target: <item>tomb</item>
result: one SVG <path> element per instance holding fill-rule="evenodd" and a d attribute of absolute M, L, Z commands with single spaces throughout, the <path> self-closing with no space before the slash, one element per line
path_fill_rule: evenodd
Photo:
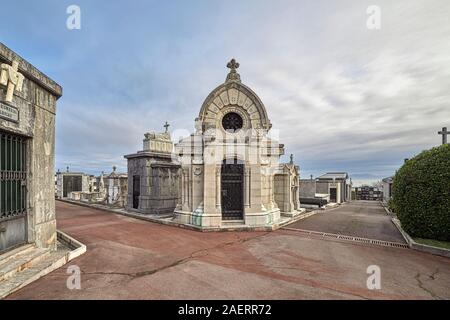
<path fill-rule="evenodd" d="M 190 225 L 203 229 L 227 228 L 231 226 L 268 227 L 280 223 L 282 214 L 293 216 L 301 212 L 298 195 L 299 181 L 299 168 L 292 163 L 280 165 L 279 160 L 284 153 L 284 145 L 280 144 L 270 133 L 272 126 L 264 104 L 254 91 L 242 83 L 237 71 L 239 64 L 233 59 L 226 65 L 230 70 L 224 83 L 220 85 L 209 94 L 201 106 L 199 114 L 195 121 L 195 132 L 175 145 L 175 152 L 181 165 L 181 189 L 180 200 L 175 210 L 174 222 Z"/>
<path fill-rule="evenodd" d="M 143 142 L 143 150 L 136 153 L 125 156 L 128 163 L 128 192 L 126 208 L 131 211 L 135 211 L 146 214 L 172 214 L 179 200 L 180 186 L 180 165 L 175 161 L 173 161 L 173 145 L 168 128 L 169 126 L 166 121 L 165 132 L 161 133 L 146 133 Z"/>
<path fill-rule="evenodd" d="M 62 94 L 62 88 L 56 83 L 28 62 L 0 42 L 0 254 L 26 244 L 32 244 L 36 247 L 57 250 L 57 240 L 55 210 L 54 154 L 55 146 L 55 125 L 56 103 Z"/>

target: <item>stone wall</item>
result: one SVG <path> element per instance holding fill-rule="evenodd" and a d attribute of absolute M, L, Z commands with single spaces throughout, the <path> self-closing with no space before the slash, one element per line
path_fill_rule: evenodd
<path fill-rule="evenodd" d="M 300 194 L 300 198 L 314 198 L 316 193 L 316 180 L 312 179 L 301 179 L 300 182 L 299 192 Z M 320 193 L 322 192 L 317 192 Z"/>
<path fill-rule="evenodd" d="M 329 194 L 329 183 L 326 181 L 317 181 L 316 184 L 316 193 L 323 194 Z"/>
<path fill-rule="evenodd" d="M 27 171 L 28 181 L 26 187 L 27 192 L 28 222 L 28 230 L 27 237 L 29 243 L 34 243 L 39 247 L 49 247 L 56 250 L 56 235 L 54 169 L 56 100 L 62 95 L 62 88 L 0 42 L 0 63 L 10 64 L 14 61 L 19 61 L 19 72 L 25 76 L 22 92 L 15 91 L 12 103 L 19 111 L 19 122 L 17 123 L 0 118 L 0 130 L 28 137 L 27 146 Z M 5 86 L 0 86 L 0 102 L 5 100 L 6 90 Z"/>

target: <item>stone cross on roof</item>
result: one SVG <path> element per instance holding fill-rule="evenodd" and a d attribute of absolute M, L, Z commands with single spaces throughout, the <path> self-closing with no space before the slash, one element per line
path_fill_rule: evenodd
<path fill-rule="evenodd" d="M 169 126 L 170 128 L 170 124 L 166 121 L 164 127 L 165 129 L 165 133 L 169 132 L 168 131 Z"/>
<path fill-rule="evenodd" d="M 5 102 L 12 102 L 15 89 L 19 92 L 23 91 L 22 90 L 24 76 L 18 72 L 18 68 L 19 64 L 17 61 L 12 61 L 12 65 L 4 64 L 4 63 L 0 65 L 0 71 L 1 69 L 0 78 L 0 84 L 7 86 L 7 90 L 5 99 Z"/>
<path fill-rule="evenodd" d="M 234 58 L 227 64 L 227 68 L 231 69 L 231 71 L 236 71 L 237 67 L 238 69 L 240 65 Z"/>
<path fill-rule="evenodd" d="M 441 132 L 440 130 L 438 133 L 440 135 L 442 135 L 442 145 L 447 144 L 447 135 L 450 134 L 450 131 L 447 131 L 447 127 L 443 127 Z"/>
<path fill-rule="evenodd" d="M 227 66 L 230 70 L 229 74 L 227 76 L 226 82 L 231 81 L 236 81 L 240 82 L 241 81 L 240 76 L 237 72 L 236 69 L 238 69 L 240 65 L 234 58 L 229 62 L 228 62 Z"/>

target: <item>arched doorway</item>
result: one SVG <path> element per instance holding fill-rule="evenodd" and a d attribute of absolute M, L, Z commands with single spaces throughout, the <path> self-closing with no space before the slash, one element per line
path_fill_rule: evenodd
<path fill-rule="evenodd" d="M 227 159 L 223 161 L 221 168 L 221 198 L 222 220 L 243 220 L 244 203 L 243 199 L 244 183 L 244 164 L 240 161 L 236 159 Z"/>

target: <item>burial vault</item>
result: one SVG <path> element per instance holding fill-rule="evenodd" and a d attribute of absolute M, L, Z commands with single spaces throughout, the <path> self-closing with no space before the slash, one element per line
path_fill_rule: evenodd
<path fill-rule="evenodd" d="M 57 237 L 56 229 L 55 208 L 54 165 L 56 101 L 62 96 L 62 89 L 59 85 L 0 42 L 0 254 L 27 243 L 31 243 L 40 248 L 56 249 Z"/>
<path fill-rule="evenodd" d="M 271 133 L 272 126 L 264 104 L 254 91 L 242 83 L 238 70 L 239 64 L 233 59 L 226 65 L 230 70 L 224 83 L 220 85 L 209 94 L 200 109 L 198 117 L 195 121 L 195 132 L 175 145 L 175 154 L 181 166 L 180 181 L 180 200 L 174 212 L 174 220 L 179 223 L 192 225 L 202 228 L 222 228 L 235 225 L 254 226 L 268 226 L 278 223 L 282 215 L 293 217 L 301 212 L 298 193 L 299 169 L 292 161 L 287 164 L 280 164 L 280 158 L 284 153 L 284 145 L 278 142 L 277 135 Z"/>

